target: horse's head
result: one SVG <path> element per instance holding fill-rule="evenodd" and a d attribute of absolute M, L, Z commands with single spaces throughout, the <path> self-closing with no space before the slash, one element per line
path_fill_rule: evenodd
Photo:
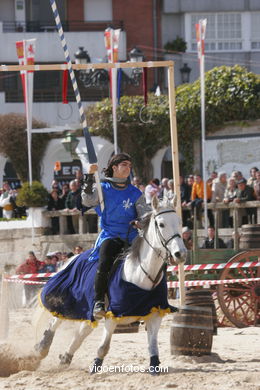
<path fill-rule="evenodd" d="M 187 254 L 187 250 L 184 244 L 183 240 L 181 236 L 181 225 L 180 220 L 175 210 L 176 204 L 176 198 L 174 198 L 170 201 L 166 201 L 161 204 L 155 195 L 152 200 L 153 218 L 154 222 L 157 241 L 165 250 L 169 254 L 171 259 L 178 264 L 186 261 Z"/>

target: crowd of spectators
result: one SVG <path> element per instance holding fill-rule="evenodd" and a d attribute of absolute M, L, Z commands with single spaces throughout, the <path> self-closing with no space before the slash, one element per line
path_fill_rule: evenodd
<path fill-rule="evenodd" d="M 20 264 L 16 269 L 16 274 L 25 274 L 54 273 L 60 270 L 67 262 L 72 256 L 79 254 L 83 252 L 83 248 L 77 244 L 71 252 L 64 252 L 56 251 L 47 253 L 45 257 L 41 260 L 38 259 L 33 251 L 29 251 L 28 256 L 23 263 Z M 34 283 L 24 284 L 25 300 L 25 305 L 29 306 L 32 300 L 35 296 L 41 286 Z M 30 282 L 36 282 L 40 280 L 36 277 L 30 278 Z"/>

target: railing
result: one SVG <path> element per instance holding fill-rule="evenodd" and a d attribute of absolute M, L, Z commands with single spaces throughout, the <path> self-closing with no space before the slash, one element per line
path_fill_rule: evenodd
<path fill-rule="evenodd" d="M 54 20 L 50 20 L 46 21 L 3 21 L 3 32 L 56 32 L 56 26 Z M 88 22 L 82 21 L 72 20 L 70 21 L 62 21 L 63 29 L 65 32 L 82 31 L 104 31 L 107 27 L 112 27 L 116 29 L 121 28 L 123 31 L 124 27 L 123 21 L 119 21 L 115 20 L 111 21 L 102 21 Z"/>
<path fill-rule="evenodd" d="M 76 230 L 75 228 L 77 234 L 98 233 L 99 231 L 99 222 L 98 217 L 94 210 L 90 210 L 83 215 L 80 211 L 68 211 L 64 210 L 56 211 L 51 211 L 44 210 L 42 213 L 44 217 L 50 219 L 48 226 L 51 227 L 51 218 L 55 217 L 59 217 L 59 235 L 69 234 L 67 217 L 73 217 L 73 225 L 76 225 Z"/>
<path fill-rule="evenodd" d="M 251 222 L 254 224 L 260 224 L 260 201 L 249 201 L 247 202 L 239 203 L 231 202 L 227 204 L 220 202 L 212 203 L 208 203 L 207 206 L 208 209 L 212 210 L 214 216 L 216 236 L 216 242 L 219 235 L 220 236 L 224 234 L 224 230 L 220 223 L 221 217 L 221 213 L 225 210 L 229 210 L 230 214 L 233 218 L 233 227 L 228 228 L 230 231 L 232 228 L 232 232 L 234 232 L 234 250 L 239 250 L 239 242 L 240 230 L 242 222 L 242 218 L 245 214 L 247 208 L 256 209 L 256 218 Z M 198 236 L 198 223 L 195 214 L 194 219 L 194 233 L 193 235 L 196 239 Z M 187 206 L 189 207 L 184 207 L 185 210 L 191 210 L 191 206 Z M 195 213 L 196 215 L 196 208 Z M 197 245 L 197 238 L 196 243 Z"/>

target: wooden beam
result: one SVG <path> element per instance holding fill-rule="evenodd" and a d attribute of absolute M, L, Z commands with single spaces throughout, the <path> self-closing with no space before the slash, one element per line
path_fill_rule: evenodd
<path fill-rule="evenodd" d="M 118 68 L 116 69 L 123 68 L 143 68 L 166 67 L 173 66 L 174 62 L 172 61 L 150 61 L 146 62 L 133 62 L 111 63 L 106 63 L 84 64 L 72 64 L 72 68 L 75 70 L 94 69 L 107 69 Z M 3 72 L 10 71 L 33 71 L 64 70 L 68 69 L 67 64 L 43 64 L 39 65 L 35 64 L 36 65 L 0 65 L 0 71 Z"/>

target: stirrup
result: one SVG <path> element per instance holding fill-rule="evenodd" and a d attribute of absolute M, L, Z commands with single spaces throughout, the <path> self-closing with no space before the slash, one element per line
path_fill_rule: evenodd
<path fill-rule="evenodd" d="M 105 317 L 106 312 L 105 307 L 105 303 L 102 301 L 97 301 L 94 306 L 93 313 L 93 315 L 96 320 L 101 319 L 104 317 Z"/>

